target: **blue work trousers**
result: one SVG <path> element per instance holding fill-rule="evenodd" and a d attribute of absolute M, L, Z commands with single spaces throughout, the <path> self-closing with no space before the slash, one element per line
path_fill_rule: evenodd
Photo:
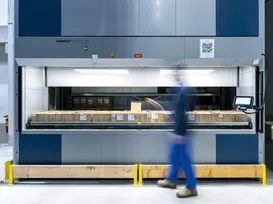
<path fill-rule="evenodd" d="M 191 160 L 189 153 L 189 143 L 187 142 L 184 144 L 176 144 L 171 142 L 170 145 L 170 156 L 169 154 L 170 160 L 170 167 L 167 174 L 167 179 L 169 182 L 176 183 L 178 179 L 179 170 L 181 169 L 183 172 L 187 182 L 186 187 L 187 189 L 191 190 L 195 188 L 196 188 L 197 183 Z"/>

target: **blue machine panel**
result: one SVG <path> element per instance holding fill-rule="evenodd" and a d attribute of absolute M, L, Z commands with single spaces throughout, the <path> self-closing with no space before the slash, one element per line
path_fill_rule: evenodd
<path fill-rule="evenodd" d="M 61 36 L 61 0 L 19 0 L 19 36 Z"/>
<path fill-rule="evenodd" d="M 29 164 L 33 165 L 44 164 L 61 164 L 62 154 L 61 155 L 62 143 L 62 135 L 48 134 L 38 134 L 40 135 L 32 134 L 25 134 L 23 135 L 19 135 L 19 164 Z"/>
<path fill-rule="evenodd" d="M 219 36 L 259 36 L 259 0 L 216 0 L 216 35 Z"/>
<path fill-rule="evenodd" d="M 217 135 L 216 136 L 216 163 L 219 164 L 257 164 L 259 163 L 258 156 L 258 135 L 256 134 L 219 134 Z"/>

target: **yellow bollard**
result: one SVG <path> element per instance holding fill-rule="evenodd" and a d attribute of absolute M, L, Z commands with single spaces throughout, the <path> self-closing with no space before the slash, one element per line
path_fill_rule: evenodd
<path fill-rule="evenodd" d="M 138 164 L 134 165 L 134 181 L 133 186 L 137 186 L 137 181 L 138 177 L 137 179 L 138 175 L 138 165 L 136 165 Z"/>
<path fill-rule="evenodd" d="M 9 166 L 11 165 L 11 161 L 7 161 L 6 163 L 5 161 L 5 175 L 4 182 L 8 182 L 9 180 Z"/>
<path fill-rule="evenodd" d="M 142 165 L 139 165 L 139 185 L 143 185 L 143 169 Z"/>
<path fill-rule="evenodd" d="M 11 185 L 15 184 L 15 179 L 13 177 L 13 166 L 11 163 L 9 166 L 9 184 Z"/>
<path fill-rule="evenodd" d="M 267 186 L 267 181 L 266 170 L 266 166 L 264 163 L 262 166 L 262 174 L 261 183 L 263 186 Z"/>

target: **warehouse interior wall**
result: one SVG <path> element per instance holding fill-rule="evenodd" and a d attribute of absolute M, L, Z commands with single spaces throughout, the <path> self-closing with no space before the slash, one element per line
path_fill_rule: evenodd
<path fill-rule="evenodd" d="M 266 55 L 268 56 L 267 73 L 266 95 L 266 120 L 269 121 L 273 121 L 273 89 L 271 88 L 273 85 L 273 80 L 269 80 L 273 78 L 273 28 L 272 23 L 273 15 L 272 10 L 273 12 L 273 1 L 271 0 L 267 1 L 266 5 L 265 20 L 265 45 Z"/>
<path fill-rule="evenodd" d="M 8 64 L 7 55 L 5 52 L 5 44 L 3 43 L 1 44 L 0 45 L 0 143 L 4 143 L 8 141 L 8 138 L 5 132 L 5 118 L 4 118 L 1 116 L 8 115 Z"/>
<path fill-rule="evenodd" d="M 273 28 L 272 24 L 273 14 L 272 12 L 273 8 L 273 2 L 272 0 L 268 0 L 266 3 L 265 10 L 265 51 L 268 58 L 267 69 L 267 73 L 266 94 L 266 99 L 265 97 L 266 105 L 266 121 L 273 121 L 273 88 L 272 90 L 273 83 L 271 79 L 273 78 Z M 265 162 L 267 166 L 267 168 L 273 171 L 273 144 L 272 135 L 273 131 L 272 130 L 271 125 L 266 125 L 266 130 L 265 134 L 266 138 L 265 147 Z"/>
<path fill-rule="evenodd" d="M 0 0 L 0 26 L 7 25 L 8 19 L 8 0 Z"/>

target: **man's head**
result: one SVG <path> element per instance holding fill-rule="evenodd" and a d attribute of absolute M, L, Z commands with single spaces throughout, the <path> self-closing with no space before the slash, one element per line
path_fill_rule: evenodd
<path fill-rule="evenodd" d="M 182 82 L 181 77 L 182 79 L 181 75 L 181 71 L 178 67 L 175 71 L 174 75 L 174 79 L 178 86 L 182 86 Z"/>

